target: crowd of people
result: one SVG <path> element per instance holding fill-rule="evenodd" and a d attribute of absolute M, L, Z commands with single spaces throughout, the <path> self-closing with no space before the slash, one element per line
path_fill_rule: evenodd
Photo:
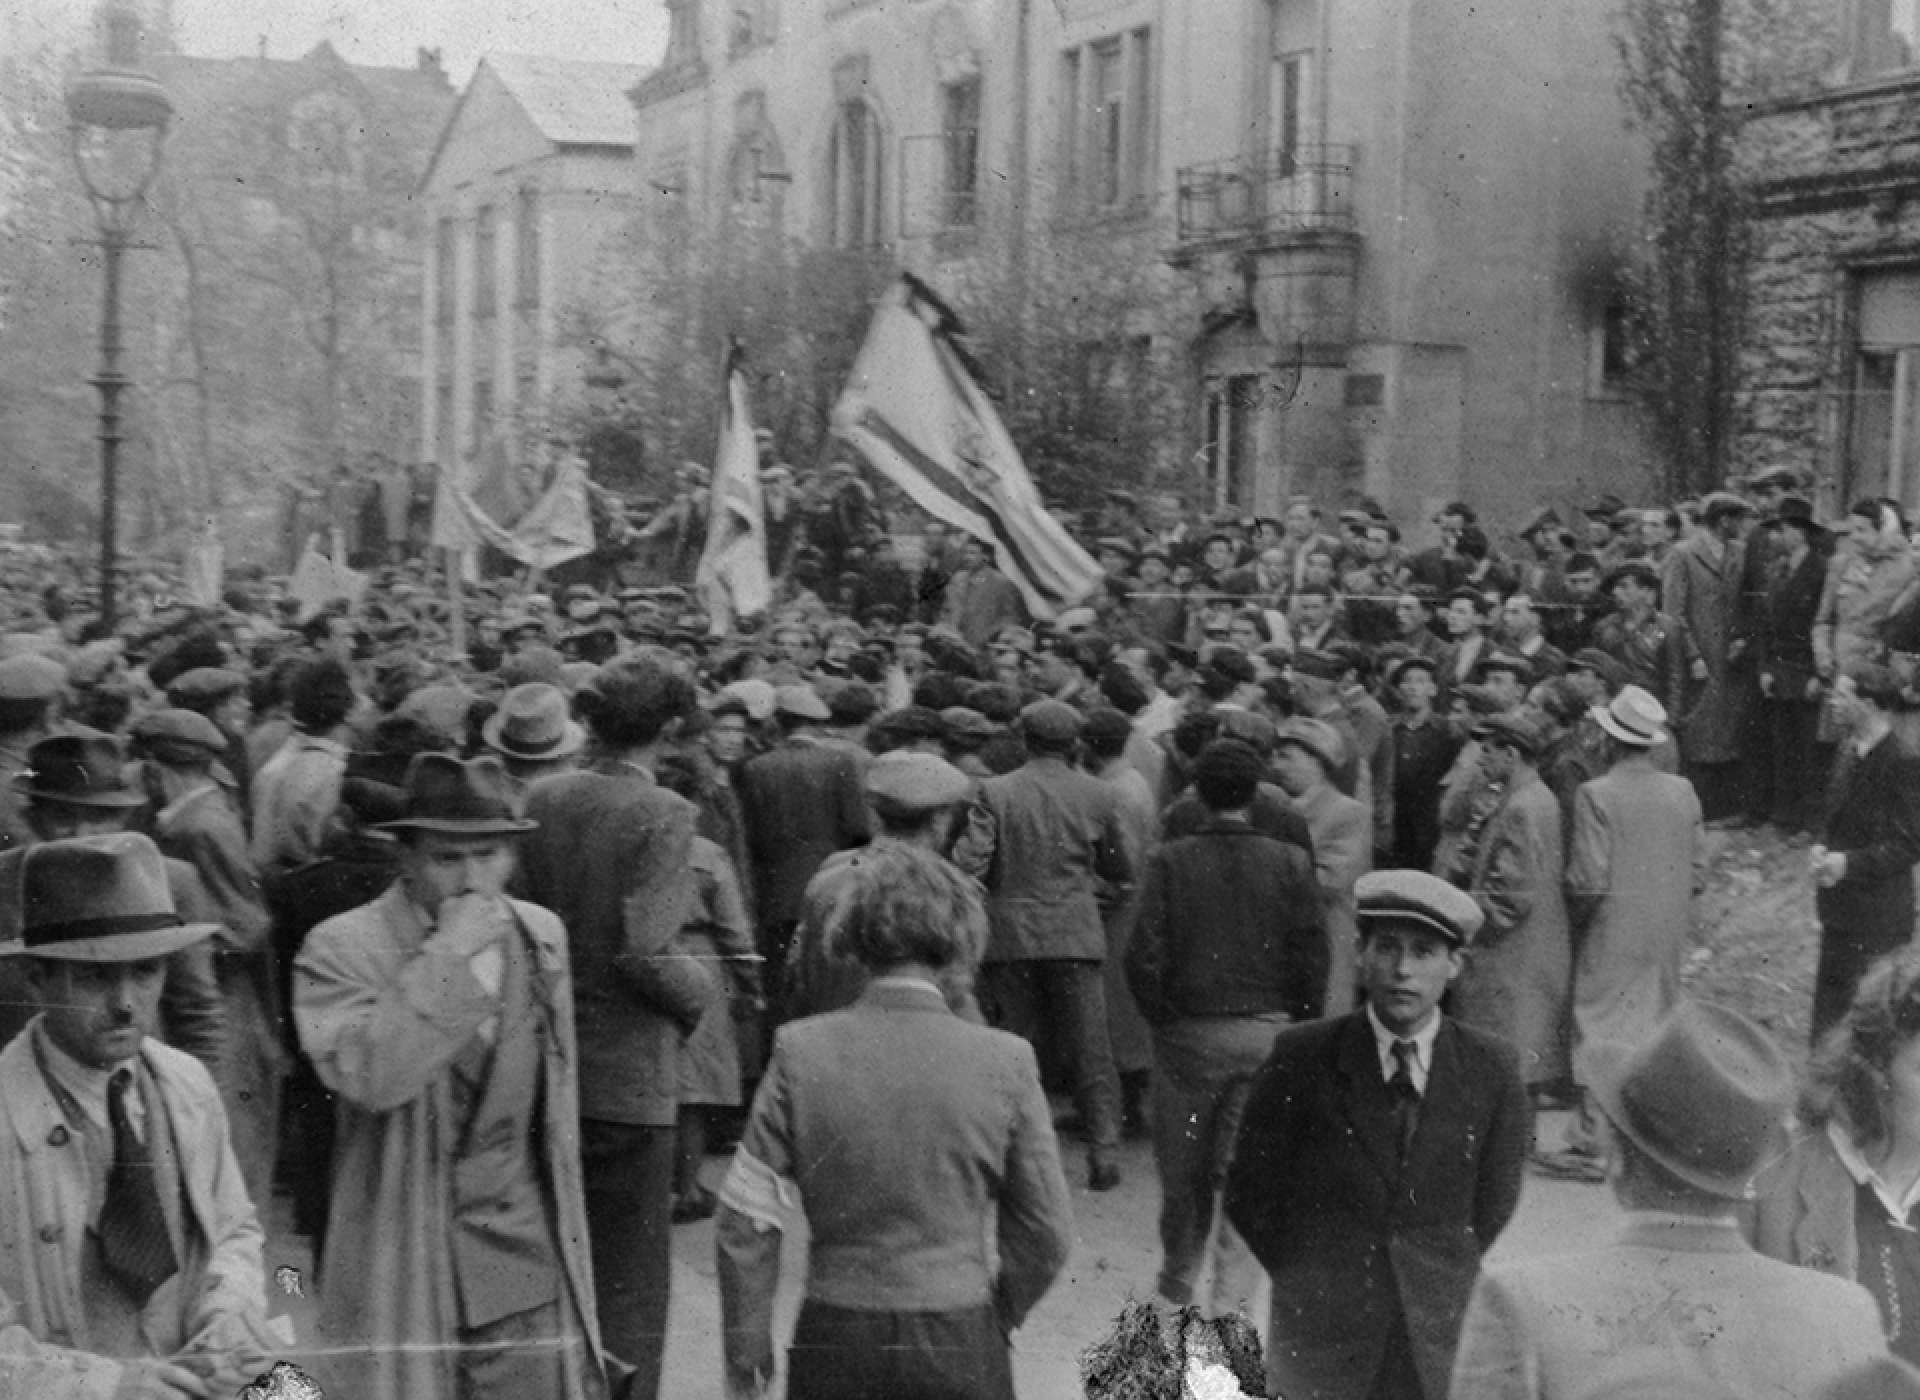
<path fill-rule="evenodd" d="M 1161 1191 L 1159 1298 L 1216 1313 L 1247 1308 L 1266 1282 L 1269 1380 L 1285 1396 L 1805 1395 L 1920 1354 L 1904 1313 L 1920 1295 L 1920 978 L 1909 945 L 1920 847 L 1920 574 L 1898 504 L 1865 499 L 1829 529 L 1785 470 L 1669 508 L 1538 512 L 1500 550 L 1466 502 L 1443 506 L 1419 547 L 1372 501 L 1197 522 L 1166 501 L 1115 492 L 1084 535 L 1106 578 L 1080 605 L 1040 619 L 984 541 L 892 521 L 851 466 L 812 482 L 781 540 L 775 606 L 720 636 L 684 583 L 481 581 L 451 593 L 422 562 L 383 566 L 351 607 L 291 597 L 285 580 L 237 574 L 218 609 L 178 606 L 156 570 L 111 636 L 79 581 L 10 570 L 0 682 L 0 1119 L 0 1393 L 164 1399 L 231 1393 L 276 1356 L 307 1356 L 330 1393 L 380 1400 L 661 1395 L 674 1224 L 715 1217 L 728 1392 L 808 1397 L 1011 1396 L 1008 1338 L 1060 1274 L 1074 1233 L 1062 1139 L 1084 1143 L 1084 1189 L 1113 1190 L 1128 1136 L 1150 1139 Z M 1767 1031 L 1681 994 L 1708 829 L 1768 823 L 1801 844 L 1821 923 L 1813 1072 L 1797 1114 L 1793 1073 Z M 1612 1184 L 1630 1233 L 1602 1257 L 1482 1269 L 1531 1165 L 1556 1177 Z M 277 1193 L 315 1252 L 320 1336 L 291 1338 L 268 1302 L 260 1220 Z M 773 1318 L 783 1240 L 806 1221 L 807 1294 L 783 1365 Z M 1539 1110 L 1572 1110 L 1564 1141 L 1535 1143 Z M 694 534 L 663 511 L 659 540 Z"/>

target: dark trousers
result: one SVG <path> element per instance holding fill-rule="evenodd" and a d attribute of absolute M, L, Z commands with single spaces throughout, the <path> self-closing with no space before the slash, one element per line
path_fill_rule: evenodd
<path fill-rule="evenodd" d="M 1008 1342 L 990 1305 L 942 1312 L 886 1312 L 842 1309 L 809 1300 L 802 1305 L 788 1359 L 787 1400 L 1014 1400 Z"/>
<path fill-rule="evenodd" d="M 1111 1152 L 1120 1142 L 1119 1089 L 1109 1031 L 1101 962 L 1075 959 L 1044 959 L 989 963 L 981 969 L 981 994 L 986 1013 L 992 1025 L 1014 1032 L 1038 1046 L 1043 1035 L 1055 1036 L 1071 1062 L 1076 1101 L 1097 1158 Z"/>
<path fill-rule="evenodd" d="M 1848 1011 L 1860 979 L 1876 959 L 1907 945 L 1911 936 L 1896 929 L 1863 932 L 1843 927 L 1822 925 L 1811 1019 L 1811 1038 L 1816 1044 L 1825 1031 L 1840 1021 Z"/>
<path fill-rule="evenodd" d="M 606 1351 L 635 1369 L 625 1394 L 629 1400 L 654 1400 L 658 1393 L 667 1322 L 671 1268 L 671 1216 L 676 1134 L 674 1126 L 645 1126 L 583 1118 L 581 1132 L 585 1201 L 600 1329 Z"/>
<path fill-rule="evenodd" d="M 1821 702 L 1768 700 L 1761 705 L 1768 723 L 1769 748 L 1766 760 L 1770 768 L 1770 810 L 1763 815 L 1787 831 L 1808 830 L 1816 826 L 1831 764 L 1832 746 L 1817 742 Z"/>
<path fill-rule="evenodd" d="M 591 1365 L 582 1336 L 563 1326 L 561 1310 L 557 1304 L 548 1304 L 483 1326 L 461 1330 L 458 1364 L 460 1400 L 564 1400 L 568 1389 L 565 1350 L 574 1351 L 573 1368 L 583 1372 Z"/>

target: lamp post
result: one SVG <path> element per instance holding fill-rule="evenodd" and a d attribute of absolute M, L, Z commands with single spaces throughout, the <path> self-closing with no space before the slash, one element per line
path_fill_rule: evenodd
<path fill-rule="evenodd" d="M 116 548 L 121 395 L 128 382 L 120 367 L 122 344 L 120 310 L 122 261 L 148 190 L 159 171 L 163 144 L 174 109 L 158 79 L 140 68 L 143 22 L 129 0 L 101 0 L 95 16 L 104 61 L 71 80 L 65 93 L 75 165 L 94 213 L 104 270 L 99 369 L 92 381 L 100 393 L 99 429 L 101 481 L 99 609 L 103 625 L 110 631 L 116 623 Z"/>

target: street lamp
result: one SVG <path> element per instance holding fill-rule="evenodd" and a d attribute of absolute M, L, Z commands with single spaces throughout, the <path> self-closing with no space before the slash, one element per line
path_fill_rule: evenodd
<path fill-rule="evenodd" d="M 159 80 L 140 67 L 143 24 L 129 0 L 101 0 L 95 14 L 103 62 L 72 79 L 65 92 L 74 160 L 94 213 L 103 259 L 105 284 L 100 332 L 100 365 L 93 382 L 100 394 L 99 428 L 101 484 L 99 609 L 103 626 L 111 632 L 117 618 L 115 573 L 121 392 L 129 381 L 119 368 L 122 348 L 120 315 L 121 263 L 148 191 L 159 170 L 163 145 L 174 108 Z"/>

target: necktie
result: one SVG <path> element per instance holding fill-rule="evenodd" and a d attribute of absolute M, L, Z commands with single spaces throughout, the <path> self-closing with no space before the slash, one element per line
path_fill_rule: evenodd
<path fill-rule="evenodd" d="M 1409 1153 L 1418 1120 L 1420 1097 L 1412 1072 L 1416 1051 L 1415 1042 L 1396 1038 L 1391 1047 L 1395 1068 L 1388 1085 L 1393 1098 L 1398 1137 L 1400 1160 L 1404 1164 Z"/>
<path fill-rule="evenodd" d="M 98 1227 L 105 1267 L 136 1304 L 144 1305 L 156 1288 L 179 1269 L 170 1237 L 153 1160 L 134 1132 L 125 1100 L 134 1083 L 131 1069 L 115 1072 L 109 1084 L 108 1109 L 113 1141 L 113 1159 Z"/>

